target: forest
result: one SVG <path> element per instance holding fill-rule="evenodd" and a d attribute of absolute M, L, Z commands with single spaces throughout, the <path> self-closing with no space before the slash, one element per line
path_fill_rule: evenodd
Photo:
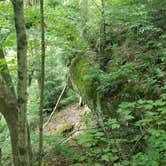
<path fill-rule="evenodd" d="M 166 166 L 166 0 L 0 0 L 0 166 Z"/>

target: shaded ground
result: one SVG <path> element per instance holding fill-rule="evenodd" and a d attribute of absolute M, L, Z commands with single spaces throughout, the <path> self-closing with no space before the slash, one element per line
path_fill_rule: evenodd
<path fill-rule="evenodd" d="M 69 106 L 68 106 L 55 113 L 52 119 L 44 129 L 44 134 L 48 136 L 52 136 L 57 135 L 65 132 L 68 136 L 68 134 L 70 135 L 71 133 L 71 136 L 79 134 L 79 133 L 83 131 L 78 131 L 81 129 L 86 127 L 83 124 L 83 116 L 85 113 L 87 109 L 86 110 L 86 106 L 80 107 L 77 104 Z M 65 160 L 63 156 L 59 155 L 55 155 L 55 157 L 50 157 L 46 158 L 45 162 L 47 163 L 46 166 L 69 166 L 70 164 L 69 162 Z M 48 144 L 44 147 L 47 149 L 46 151 L 51 153 L 52 149 L 51 145 L 48 145 Z M 73 144 L 73 141 L 70 141 L 70 144 Z"/>
<path fill-rule="evenodd" d="M 81 120 L 82 115 L 85 113 L 85 107 L 80 107 L 76 104 L 74 105 L 68 106 L 61 110 L 55 113 L 52 119 L 44 129 L 44 133 L 47 135 L 54 135 L 63 132 L 67 130 L 73 130 L 77 128 L 79 128 Z"/>

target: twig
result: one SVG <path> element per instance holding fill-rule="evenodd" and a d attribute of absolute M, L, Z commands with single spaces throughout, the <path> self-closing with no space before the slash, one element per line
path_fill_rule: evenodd
<path fill-rule="evenodd" d="M 46 123 L 44 124 L 43 128 L 45 128 L 51 120 L 55 112 L 62 97 L 67 87 L 67 85 L 66 83 L 57 101 L 56 105 L 53 110 L 53 111 L 50 116 Z"/>
<path fill-rule="evenodd" d="M 146 132 L 144 132 L 137 140 L 135 144 L 134 145 L 131 150 L 131 154 L 129 155 L 132 155 L 133 154 L 135 150 L 138 145 L 139 142 L 143 139 L 146 134 Z"/>
<path fill-rule="evenodd" d="M 98 129 L 94 127 L 95 128 L 92 128 L 80 129 L 74 130 L 68 134 L 68 136 L 62 140 L 59 144 L 61 145 L 65 143 L 71 138 L 74 133 L 81 131 L 85 131 L 94 129 Z"/>
<path fill-rule="evenodd" d="M 0 147 L 0 166 L 2 166 L 2 149 Z"/>

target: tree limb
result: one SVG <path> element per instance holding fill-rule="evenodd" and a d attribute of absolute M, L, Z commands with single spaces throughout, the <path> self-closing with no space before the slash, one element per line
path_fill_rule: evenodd
<path fill-rule="evenodd" d="M 51 120 L 57 108 L 59 103 L 60 103 L 62 97 L 67 87 L 67 84 L 65 84 L 63 89 L 57 101 L 56 105 L 53 110 L 53 111 L 50 116 L 46 123 L 45 124 L 43 128 L 45 128 Z"/>

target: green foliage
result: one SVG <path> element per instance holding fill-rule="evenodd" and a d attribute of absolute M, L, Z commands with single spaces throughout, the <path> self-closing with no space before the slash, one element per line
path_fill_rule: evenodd
<path fill-rule="evenodd" d="M 130 98 L 129 93 L 131 94 L 131 90 L 133 94 L 135 90 L 136 92 L 134 93 L 138 93 L 137 92 L 134 86 L 137 84 L 138 80 L 138 74 L 136 70 L 136 66 L 134 64 L 130 63 L 126 63 L 126 64 L 119 67 L 120 66 L 111 66 L 111 68 L 109 71 L 109 73 L 104 73 L 100 75 L 100 85 L 98 88 L 99 92 L 100 92 L 104 95 L 110 93 L 111 96 L 115 96 L 115 94 L 121 98 L 121 100 L 124 99 Z M 132 89 L 130 88 L 133 87 Z"/>
<path fill-rule="evenodd" d="M 54 43 L 54 47 L 55 46 L 62 48 L 64 52 L 63 55 L 63 60 L 68 61 L 66 62 L 70 61 L 74 54 L 83 50 L 88 47 L 87 46 L 86 44 L 80 37 L 78 24 L 79 18 L 79 10 L 78 5 L 76 1 L 73 1 L 73 3 L 67 2 L 65 3 L 57 1 L 53 3 L 51 1 L 50 4 L 52 4 L 56 3 L 56 5 L 47 6 L 46 10 L 47 16 L 47 30 L 46 32 L 49 37 L 49 42 L 51 38 L 51 43 Z"/>
<path fill-rule="evenodd" d="M 59 136 L 45 136 L 44 139 L 44 144 L 47 146 L 51 146 L 51 150 L 47 151 L 47 149 L 44 153 L 44 155 L 45 153 L 44 158 L 48 159 L 46 158 L 50 157 L 55 158 L 55 157 L 57 158 L 57 162 L 59 162 L 58 159 L 58 157 L 61 157 L 61 161 L 63 158 L 63 162 L 66 163 L 71 164 L 78 160 L 79 156 L 77 152 L 68 144 L 64 144 L 62 145 L 64 146 L 60 145 L 60 142 L 64 139 L 62 135 L 57 135 Z"/>
<path fill-rule="evenodd" d="M 80 15 L 80 8 L 77 0 L 70 1 L 50 0 L 45 3 L 45 21 L 46 41 L 46 67 L 44 109 L 53 108 L 63 88 L 66 78 L 67 69 L 70 65 L 72 79 L 77 85 L 77 92 L 83 96 L 86 102 L 92 105 L 96 105 L 97 94 L 99 94 L 103 116 L 103 121 L 106 132 L 99 128 L 89 130 L 75 139 L 76 149 L 67 144 L 62 146 L 58 144 L 62 138 L 60 136 L 56 138 L 49 136 L 44 139 L 45 143 L 51 147 L 52 151 L 45 149 L 44 154 L 45 159 L 48 157 L 62 156 L 67 163 L 72 165 L 103 166 L 111 165 L 120 166 L 130 165 L 137 166 L 151 166 L 166 165 L 166 110 L 166 67 L 166 34 L 165 36 L 166 26 L 165 18 L 166 16 L 166 1 L 160 0 L 106 0 L 105 15 L 106 36 L 105 49 L 106 57 L 111 57 L 105 67 L 105 71 L 101 71 L 98 67 L 98 57 L 101 38 L 100 32 L 102 18 L 100 1 L 89 1 L 89 5 L 88 18 L 86 23 L 87 35 L 86 40 L 80 37 L 81 20 Z M 28 37 L 28 70 L 29 82 L 28 111 L 29 121 L 33 130 L 36 127 L 38 118 L 39 95 L 40 51 L 40 38 L 39 34 L 40 18 L 40 14 L 37 5 L 25 7 L 26 26 Z M 4 47 L 8 55 L 7 61 L 15 86 L 16 84 L 16 76 L 15 69 L 17 68 L 15 60 L 15 52 L 10 56 L 10 50 L 15 51 L 16 36 L 15 37 L 11 3 L 4 1 L 0 3 L 0 47 Z M 6 128 L 6 125 L 2 119 L 0 122 L 0 140 L 2 143 L 4 159 L 10 155 L 9 140 L 9 133 Z M 65 106 L 77 100 L 77 97 L 73 91 L 67 89 L 60 103 L 59 107 Z M 33 133 L 32 138 L 35 160 L 38 156 L 37 149 L 38 142 L 37 135 Z M 96 53 L 96 60 L 90 56 L 83 53 L 92 48 Z M 90 117 L 87 121 L 93 120 Z M 0 63 L 5 63 L 2 59 Z"/>
<path fill-rule="evenodd" d="M 67 106 L 77 101 L 78 101 L 78 97 L 76 93 L 69 89 L 65 94 L 62 100 L 60 101 L 59 108 Z"/>
<path fill-rule="evenodd" d="M 98 129 L 92 129 L 83 135 L 77 136 L 76 139 L 78 143 L 81 147 L 79 148 L 83 149 L 80 151 L 82 152 L 80 157 L 79 162 L 82 163 L 89 165 L 93 164 L 95 162 L 96 165 L 107 165 L 111 163 L 114 163 L 118 158 L 118 156 L 116 154 L 117 150 L 116 148 L 111 146 L 111 140 L 108 140 L 105 135 L 103 131 Z"/>
<path fill-rule="evenodd" d="M 51 108 L 52 109 L 55 105 L 64 87 L 64 84 L 66 84 L 66 74 L 67 70 L 62 60 L 62 57 L 61 57 L 63 53 L 62 49 L 56 49 L 55 51 L 49 50 L 51 51 L 48 51 L 49 56 L 46 59 L 46 66 L 47 66 L 46 70 L 45 85 L 45 90 L 44 107 L 47 109 Z M 70 104 L 78 99 L 77 98 L 77 97 L 71 90 L 67 89 L 64 94 L 63 93 L 62 99 L 59 105 L 59 108 L 68 104 Z"/>
<path fill-rule="evenodd" d="M 150 100 L 139 100 L 135 102 L 131 103 L 123 103 L 119 105 L 119 109 L 117 111 L 119 114 L 119 124 L 122 126 L 131 124 L 131 123 L 140 128 L 143 136 L 143 140 L 139 140 L 141 144 L 145 141 L 147 144 L 146 148 L 143 152 L 139 152 L 132 156 L 132 160 L 131 161 L 133 165 L 145 165 L 145 163 L 149 163 L 149 165 L 164 165 L 165 163 L 165 159 L 164 155 L 166 146 L 165 142 L 166 136 L 165 128 L 166 124 L 166 120 L 165 117 L 166 113 L 165 111 L 166 103 L 163 99 L 158 99 L 154 101 Z"/>
<path fill-rule="evenodd" d="M 14 45 L 15 40 L 14 27 L 12 26 L 13 22 L 12 13 L 12 7 L 11 3 L 4 1 L 6 2 L 0 2 L 0 9 L 1 7 L 0 14 L 0 26 L 1 24 L 0 29 L 0 47 L 6 47 L 4 46 L 11 47 Z"/>
<path fill-rule="evenodd" d="M 45 7 L 46 19 L 45 25 L 46 41 L 47 46 L 46 53 L 46 65 L 45 86 L 44 109 L 52 110 L 55 105 L 62 90 L 66 81 L 66 72 L 67 74 L 66 62 L 70 62 L 70 58 L 74 55 L 72 54 L 85 47 L 79 42 L 81 42 L 78 37 L 79 35 L 76 25 L 77 21 L 76 16 L 78 13 L 77 7 L 73 4 L 66 5 L 59 1 L 53 2 L 54 1 L 49 1 Z M 28 58 L 29 68 L 28 72 L 30 80 L 39 80 L 40 62 L 39 56 L 40 54 L 40 38 L 38 32 L 39 27 L 40 23 L 40 14 L 36 5 L 30 6 L 25 9 L 25 15 L 27 28 L 29 39 L 29 47 L 28 52 L 29 56 Z M 77 100 L 77 96 L 68 89 L 65 92 L 59 105 L 59 107 L 65 106 Z"/>
<path fill-rule="evenodd" d="M 165 155 L 166 147 L 165 140 L 166 142 L 166 132 L 163 130 L 149 129 L 149 133 L 152 135 L 146 137 L 145 139 L 146 139 L 148 144 L 147 147 L 147 151 L 146 149 L 145 153 L 140 152 L 133 156 L 132 161 L 133 165 L 138 165 L 142 166 L 146 164 L 147 165 L 157 165 L 155 166 L 161 165 L 165 165 L 166 163 Z"/>
<path fill-rule="evenodd" d="M 0 133 L 2 133 L 6 127 L 6 124 L 4 119 L 0 113 Z"/>
<path fill-rule="evenodd" d="M 107 128 L 107 132 L 110 132 L 109 139 L 102 130 L 98 129 L 92 129 L 88 131 L 82 135 L 75 137 L 81 149 L 80 162 L 85 164 L 90 165 L 96 161 L 96 164 L 102 164 L 106 165 L 111 163 L 117 165 L 138 165 L 142 166 L 147 164 L 152 165 L 165 165 L 165 159 L 166 143 L 165 145 L 166 138 L 165 125 L 166 127 L 165 110 L 166 102 L 162 99 L 153 100 L 139 100 L 135 102 L 122 102 L 119 107 L 116 111 L 118 115 L 116 119 L 106 117 L 104 121 Z M 131 128 L 131 125 L 135 125 L 135 127 L 128 130 L 135 130 L 134 135 L 129 135 L 126 140 L 123 135 L 127 132 L 127 128 Z M 136 135 L 138 129 L 142 129 L 140 135 Z M 122 148 L 124 148 L 125 144 L 128 144 L 129 147 L 126 148 L 126 150 Z M 118 164 L 118 160 L 123 160 L 123 162 Z M 123 159 L 126 158 L 126 160 Z"/>

